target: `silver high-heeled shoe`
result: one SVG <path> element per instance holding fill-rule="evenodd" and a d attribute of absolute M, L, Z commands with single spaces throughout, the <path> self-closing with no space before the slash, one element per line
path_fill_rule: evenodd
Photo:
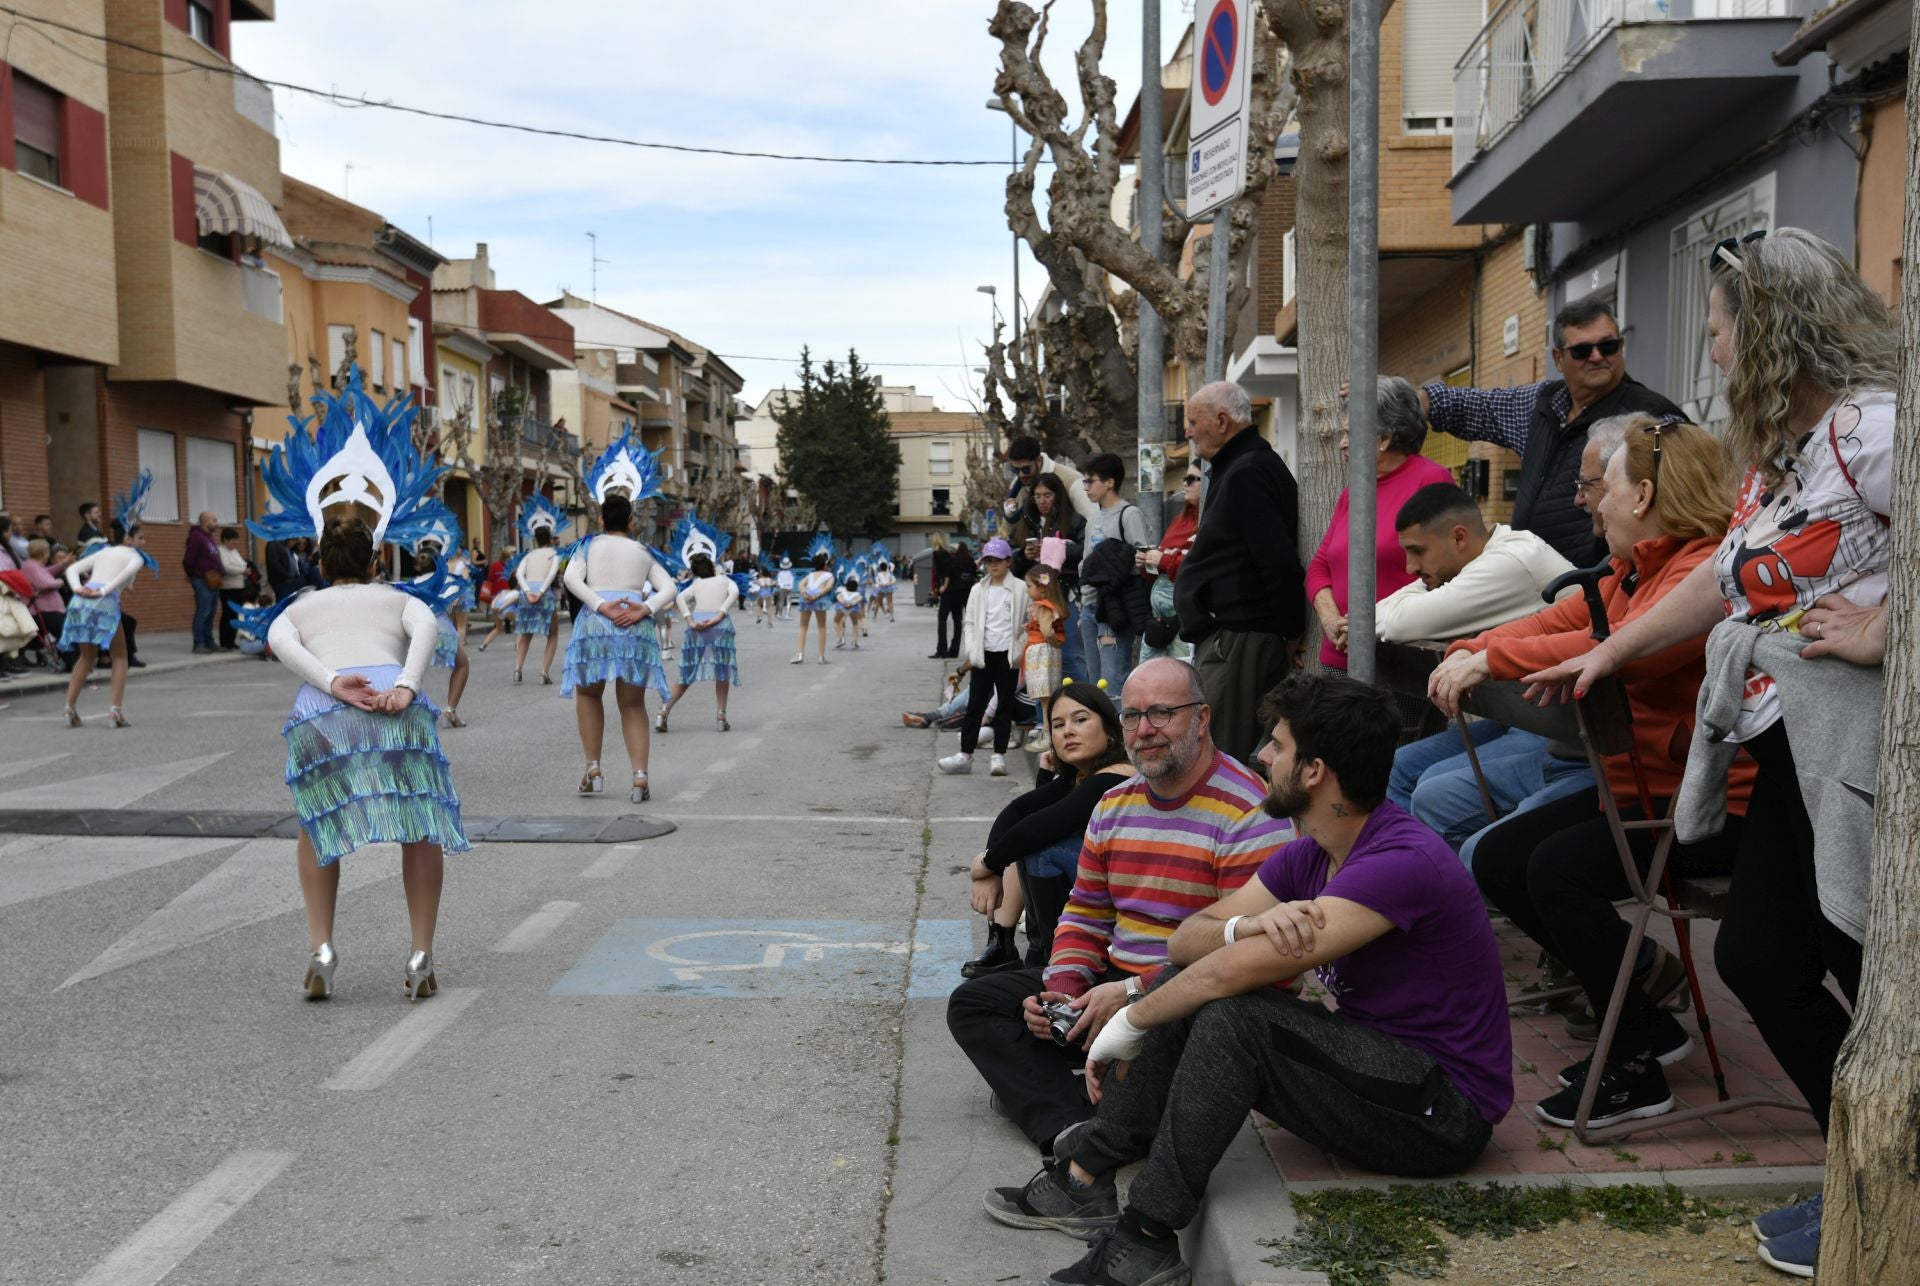
<path fill-rule="evenodd" d="M 329 941 L 323 944 L 313 952 L 301 987 L 309 1000 L 325 1000 L 333 994 L 332 978 L 338 963 L 338 953 Z"/>
<path fill-rule="evenodd" d="M 433 996 L 437 991 L 437 982 L 430 953 L 416 950 L 411 953 L 407 961 L 405 985 L 410 1002 Z"/>
<path fill-rule="evenodd" d="M 646 772 L 635 772 L 630 793 L 630 803 L 641 803 L 650 801 L 650 786 Z"/>

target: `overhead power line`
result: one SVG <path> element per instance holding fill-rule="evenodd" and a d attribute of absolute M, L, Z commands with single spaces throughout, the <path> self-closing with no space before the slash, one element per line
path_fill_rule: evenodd
<path fill-rule="evenodd" d="M 182 64 L 181 71 L 196 70 L 246 79 L 262 85 L 316 98 L 349 109 L 377 109 L 479 127 L 639 149 L 736 158 L 831 164 L 906 167 L 986 167 L 1007 169 L 1009 161 L 807 154 L 674 143 L 614 136 L 486 118 L 399 103 L 394 100 L 352 96 L 291 82 L 256 76 L 232 65 L 203 60 L 172 53 L 0 4 L 0 11 L 25 24 L 68 32 L 94 41 Z"/>

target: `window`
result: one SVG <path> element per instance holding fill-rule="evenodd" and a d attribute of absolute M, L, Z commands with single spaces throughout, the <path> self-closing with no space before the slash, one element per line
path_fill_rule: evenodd
<path fill-rule="evenodd" d="M 1476 38 L 1483 21 L 1482 0 L 1403 0 L 1401 63 L 1402 133 L 1409 135 L 1449 135 L 1454 129 L 1454 65 Z"/>
<path fill-rule="evenodd" d="M 174 436 L 171 432 L 141 428 L 138 432 L 138 453 L 140 467 L 152 473 L 153 481 L 143 513 L 143 522 L 175 523 L 179 521 L 179 505 Z"/>
<path fill-rule="evenodd" d="M 397 337 L 390 341 L 390 359 L 393 385 L 396 391 L 404 390 L 408 385 L 406 374 L 408 369 L 407 360 L 407 342 Z"/>
<path fill-rule="evenodd" d="M 60 108 L 63 96 L 49 87 L 16 71 L 13 75 L 14 131 L 16 166 L 19 172 L 56 186 L 61 185 Z"/>
<path fill-rule="evenodd" d="M 235 258 L 234 238 L 231 233 L 202 231 L 198 236 L 196 244 L 201 249 L 231 262 Z"/>
<path fill-rule="evenodd" d="M 949 442 L 930 442 L 928 450 L 929 474 L 939 476 L 951 475 L 953 471 L 953 444 Z"/>
<path fill-rule="evenodd" d="M 425 386 L 428 382 L 426 365 L 424 355 L 424 342 L 422 322 L 416 318 L 410 318 L 408 324 L 407 352 L 408 356 L 407 368 L 415 384 Z"/>
<path fill-rule="evenodd" d="M 1774 226 L 1775 175 L 1770 172 L 1691 216 L 1671 230 L 1668 281 L 1668 392 L 1693 422 L 1717 431 L 1724 426 L 1729 414 L 1719 371 L 1711 363 L 1705 325 L 1709 280 L 1708 255 L 1719 241 Z"/>
<path fill-rule="evenodd" d="M 1282 258 L 1283 281 L 1282 286 L 1282 307 L 1294 301 L 1297 293 L 1297 229 L 1289 228 L 1283 237 Z"/>
<path fill-rule="evenodd" d="M 328 324 L 327 331 L 328 355 L 327 353 L 329 383 L 333 387 L 338 388 L 338 373 L 347 356 L 349 337 L 354 333 L 354 328 L 348 325 Z"/>
<path fill-rule="evenodd" d="M 386 382 L 386 338 L 380 330 L 375 329 L 371 331 L 370 353 L 370 382 L 375 389 L 384 389 Z"/>
<path fill-rule="evenodd" d="M 203 512 L 213 512 L 221 523 L 236 523 L 236 485 L 234 448 L 232 443 L 190 436 L 185 439 L 187 510 L 195 516 Z"/>
<path fill-rule="evenodd" d="M 195 0 L 188 0 L 187 9 L 187 31 L 194 40 L 211 49 L 216 48 L 214 36 L 214 14 L 210 7 Z"/>
<path fill-rule="evenodd" d="M 931 493 L 932 502 L 931 507 L 932 516 L 951 516 L 950 489 L 946 488 L 932 488 Z"/>

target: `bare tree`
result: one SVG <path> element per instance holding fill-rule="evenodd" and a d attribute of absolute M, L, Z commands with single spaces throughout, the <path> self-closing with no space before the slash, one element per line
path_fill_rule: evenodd
<path fill-rule="evenodd" d="M 1836 1067 L 1829 1133 L 1819 1275 L 1830 1282 L 1909 1281 L 1920 1254 L 1920 1087 L 1920 1014 L 1912 1000 L 1920 978 L 1920 864 L 1920 746 L 1909 732 L 1920 716 L 1920 509 L 1904 501 L 1892 513 L 1885 698 L 1863 966 L 1853 1022 Z M 1903 371 L 1895 439 L 1893 495 L 1920 497 L 1920 363 L 1912 356 L 1920 342 L 1920 272 L 1902 278 Z M 1920 161 L 1920 61 L 1910 61 L 1908 76 L 1908 175 Z M 1920 201 L 1908 182 L 1904 253 L 1908 263 L 1920 262 Z M 1912 17 L 1915 38 L 1920 39 L 1920 9 Z"/>
<path fill-rule="evenodd" d="M 487 547 L 490 551 L 504 550 L 513 544 L 513 522 L 529 482 L 538 488 L 558 465 L 564 469 L 572 456 L 571 476 L 578 477 L 580 450 L 568 445 L 564 426 L 544 426 L 528 418 L 526 389 L 509 385 L 495 394 L 484 426 L 476 424 L 475 409 L 470 400 L 460 408 L 444 434 L 458 461 L 480 493 L 489 523 Z M 476 459 L 476 439 L 480 458 Z"/>

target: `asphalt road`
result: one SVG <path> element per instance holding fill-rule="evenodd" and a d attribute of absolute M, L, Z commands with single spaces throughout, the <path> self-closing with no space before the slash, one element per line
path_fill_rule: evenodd
<path fill-rule="evenodd" d="M 636 843 L 485 843 L 450 862 L 437 951 L 442 993 L 411 1007 L 400 992 L 408 932 L 392 848 L 346 858 L 335 999 L 304 1003 L 305 936 L 288 840 L 0 835 L 0 1282 L 124 1286 L 136 1283 L 920 1283 L 1035 1280 L 1078 1257 L 1078 1242 L 999 1229 L 978 1208 L 985 1184 L 1025 1180 L 1031 1159 L 946 1036 L 943 1000 L 979 933 L 958 872 L 1018 779 L 941 777 L 932 764 L 952 739 L 901 728 L 898 711 L 934 704 L 933 614 L 906 606 L 858 652 L 829 652 L 832 665 L 789 666 L 794 626 L 740 629 L 747 685 L 730 700 L 733 732 L 714 730 L 710 688 L 691 692 L 652 754 L 653 802 L 627 804 L 619 749 L 607 754 L 608 795 L 582 800 L 572 706 L 552 688 L 510 684 L 510 648 L 479 654 L 462 711 L 472 726 L 442 735 L 468 813 L 600 818 L 635 812 L 677 824 L 673 834 Z M 284 810 L 280 726 L 295 685 L 276 665 L 226 659 L 130 685 L 125 731 L 104 725 L 105 692 L 87 694 L 81 730 L 61 726 L 58 694 L 20 695 L 0 718 L 0 809 Z"/>

